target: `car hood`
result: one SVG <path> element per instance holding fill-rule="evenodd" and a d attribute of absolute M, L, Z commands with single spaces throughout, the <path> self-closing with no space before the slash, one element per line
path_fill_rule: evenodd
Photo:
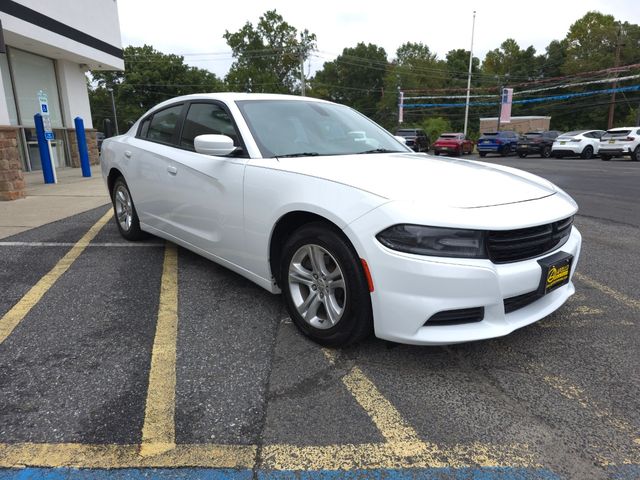
<path fill-rule="evenodd" d="M 284 158 L 278 159 L 276 168 L 282 170 L 329 180 L 360 189 L 391 200 L 398 200 L 435 203 L 444 206 L 462 208 L 473 208 L 506 204 L 534 200 L 555 194 L 556 190 L 553 184 L 539 177 L 516 169 L 479 162 L 420 154 L 403 153 L 381 154 L 371 154 Z"/>

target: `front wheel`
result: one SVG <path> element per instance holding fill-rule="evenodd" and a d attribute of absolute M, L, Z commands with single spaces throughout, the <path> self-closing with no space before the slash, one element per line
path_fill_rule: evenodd
<path fill-rule="evenodd" d="M 360 259 L 347 239 L 336 229 L 324 223 L 317 222 L 303 226 L 294 232 L 285 243 L 280 268 L 280 283 L 284 296 L 287 309 L 294 323 L 304 334 L 320 344 L 331 346 L 339 346 L 354 343 L 369 336 L 372 331 L 372 310 L 369 289 Z"/>
<path fill-rule="evenodd" d="M 551 147 L 549 146 L 544 146 L 541 151 L 540 156 L 543 158 L 550 158 L 551 156 Z"/>
<path fill-rule="evenodd" d="M 140 228 L 139 219 L 128 186 L 123 177 L 120 176 L 115 180 L 111 194 L 116 223 L 121 235 L 126 239 L 132 241 L 141 240 L 147 236 Z"/>
<path fill-rule="evenodd" d="M 636 161 L 640 161 L 640 145 L 635 148 L 635 149 L 631 154 L 631 160 Z"/>

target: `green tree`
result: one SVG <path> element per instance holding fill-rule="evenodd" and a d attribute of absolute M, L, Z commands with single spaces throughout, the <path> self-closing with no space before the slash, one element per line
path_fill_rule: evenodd
<path fill-rule="evenodd" d="M 120 133 L 124 131 L 146 111 L 158 103 L 173 97 L 192 93 L 224 91 L 224 84 L 216 75 L 208 71 L 185 64 L 182 56 L 171 54 L 165 54 L 156 50 L 150 45 L 139 47 L 128 46 L 124 50 L 125 71 L 91 71 L 92 80 L 89 95 L 94 126 L 101 130 L 105 118 L 113 119 L 110 89 L 113 91 Z"/>
<path fill-rule="evenodd" d="M 311 83 L 312 87 L 312 94 L 317 97 L 348 105 L 369 116 L 375 117 L 379 102 L 384 94 L 384 78 L 387 67 L 387 57 L 384 49 L 373 44 L 358 43 L 355 47 L 347 48 L 333 61 L 325 62 L 322 69 L 317 71 Z"/>
<path fill-rule="evenodd" d="M 276 10 L 270 10 L 261 16 L 256 26 L 248 22 L 237 32 L 226 31 L 223 36 L 232 50 L 235 60 L 226 77 L 226 81 L 231 90 L 254 92 L 292 93 L 300 91 L 299 67 L 301 59 L 306 61 L 316 45 L 316 35 L 308 32 L 305 28 L 299 35 L 297 29 L 286 22 Z"/>
<path fill-rule="evenodd" d="M 485 57 L 482 66 L 483 73 L 489 75 L 494 75 L 500 78 L 507 78 L 520 80 L 525 79 L 534 79 L 540 76 L 540 60 L 536 55 L 536 51 L 534 47 L 530 45 L 527 49 L 522 50 L 514 39 L 509 38 L 503 42 L 499 48 L 489 51 Z"/>

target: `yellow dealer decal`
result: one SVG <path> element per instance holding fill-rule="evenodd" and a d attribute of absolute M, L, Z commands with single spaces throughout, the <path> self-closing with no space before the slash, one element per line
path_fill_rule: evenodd
<path fill-rule="evenodd" d="M 554 266 L 550 267 L 547 277 L 546 285 L 546 289 L 548 290 L 559 283 L 561 283 L 568 278 L 569 274 L 570 265 L 569 264 L 558 267 Z"/>

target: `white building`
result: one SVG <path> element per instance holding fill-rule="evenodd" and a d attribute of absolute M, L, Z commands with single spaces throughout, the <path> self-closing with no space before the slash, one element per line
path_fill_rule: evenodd
<path fill-rule="evenodd" d="M 97 149 L 88 96 L 86 71 L 91 70 L 123 70 L 124 64 L 116 0 L 0 0 L 0 14 L 6 51 L 0 55 L 0 201 L 24 197 L 22 172 L 41 169 L 40 157 L 35 134 L 34 116 L 40 109 L 38 97 L 42 92 L 48 97 L 51 125 L 56 138 L 52 143 L 55 164 L 59 167 L 79 165 L 73 118 L 78 116 L 83 119 L 93 162 L 97 162 Z"/>

